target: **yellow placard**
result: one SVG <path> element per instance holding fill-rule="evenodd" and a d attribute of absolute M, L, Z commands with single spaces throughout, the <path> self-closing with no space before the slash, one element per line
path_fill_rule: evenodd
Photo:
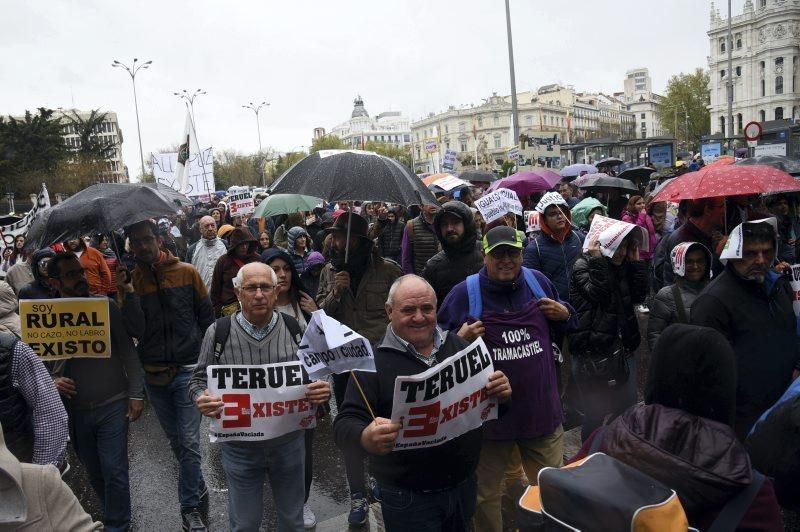
<path fill-rule="evenodd" d="M 22 338 L 43 361 L 77 358 L 109 358 L 111 353 L 109 302 L 107 298 L 62 298 L 60 299 L 20 300 L 20 314 L 22 330 Z"/>

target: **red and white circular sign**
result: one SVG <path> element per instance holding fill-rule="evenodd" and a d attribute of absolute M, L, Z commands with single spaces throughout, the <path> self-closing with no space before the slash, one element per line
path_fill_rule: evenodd
<path fill-rule="evenodd" d="M 749 141 L 755 141 L 761 139 L 763 129 L 760 123 L 755 121 L 750 121 L 745 127 L 743 131 L 745 139 Z"/>

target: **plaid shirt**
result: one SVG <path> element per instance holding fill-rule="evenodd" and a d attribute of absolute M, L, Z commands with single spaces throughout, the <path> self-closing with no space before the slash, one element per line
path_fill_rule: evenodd
<path fill-rule="evenodd" d="M 263 340 L 274 328 L 277 324 L 278 318 L 278 312 L 273 311 L 271 321 L 265 326 L 267 327 L 260 328 L 250 322 L 244 317 L 241 311 L 235 314 L 236 320 L 246 333 L 258 341 Z"/>
<path fill-rule="evenodd" d="M 42 465 L 49 464 L 58 465 L 65 456 L 68 439 L 68 417 L 59 394 L 50 375 L 42 362 L 27 344 L 18 341 L 14 349 L 11 368 L 12 376 L 12 385 L 24 398 L 31 412 L 34 436 L 33 463 Z"/>

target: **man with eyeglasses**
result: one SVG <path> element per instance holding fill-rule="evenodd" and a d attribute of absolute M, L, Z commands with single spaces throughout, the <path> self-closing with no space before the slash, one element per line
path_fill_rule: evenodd
<path fill-rule="evenodd" d="M 134 346 L 125 329 L 122 316 L 115 302 L 109 299 L 111 354 L 110 358 L 76 358 L 54 363 L 55 384 L 64 401 L 70 420 L 71 440 L 79 459 L 86 469 L 91 483 L 101 503 L 105 531 L 128 531 L 131 518 L 128 457 L 128 423 L 137 420 L 143 411 L 144 394 L 142 369 Z M 62 298 L 91 298 L 85 271 L 78 258 L 72 252 L 63 252 L 50 259 L 48 266 L 49 282 Z"/>
<path fill-rule="evenodd" d="M 501 484 L 515 447 L 519 449 L 524 470 L 529 480 L 534 483 L 541 467 L 559 467 L 563 461 L 563 412 L 558 390 L 553 346 L 554 338 L 575 326 L 575 312 L 568 303 L 560 298 L 556 287 L 542 273 L 522 267 L 523 233 L 507 226 L 498 226 L 487 232 L 483 239 L 484 268 L 454 287 L 443 303 L 438 315 L 438 322 L 443 329 L 456 331 L 469 342 L 481 335 L 490 351 L 495 368 L 509 377 L 513 392 L 511 405 L 506 415 L 484 425 L 484 440 L 477 472 L 478 492 L 474 524 L 476 531 L 502 531 Z"/>
<path fill-rule="evenodd" d="M 179 497 L 184 530 L 199 531 L 207 530 L 200 511 L 201 504 L 207 503 L 208 492 L 202 475 L 199 436 L 201 415 L 189 397 L 188 384 L 197 361 L 203 334 L 214 321 L 213 309 L 204 283 L 198 272 L 192 265 L 181 262 L 173 255 L 160 249 L 162 241 L 155 223 L 149 219 L 126 227 L 125 232 L 136 261 L 136 266 L 130 276 L 124 268 L 118 269 L 116 280 L 118 294 L 126 294 L 122 307 L 128 333 L 138 339 L 137 349 L 145 374 L 145 381 L 148 397 L 169 440 L 174 454 L 179 463 Z M 135 292 L 135 297 L 127 296 Z"/>
<path fill-rule="evenodd" d="M 457 532 L 468 530 L 475 510 L 476 490 L 476 471 L 483 439 L 481 428 L 474 429 L 441 445 L 418 450 L 393 451 L 401 425 L 391 423 L 394 385 L 396 377 L 422 373 L 465 348 L 468 344 L 453 332 L 445 332 L 436 325 L 436 295 L 432 286 L 423 278 L 410 274 L 397 279 L 391 287 L 385 307 L 390 321 L 384 337 L 375 350 L 376 373 L 359 372 L 358 380 L 376 416 L 375 420 L 352 382 L 348 385 L 344 402 L 334 422 L 334 437 L 339 447 L 362 449 L 369 454 L 371 467 L 380 487 L 383 520 L 388 532 L 414 530 L 436 530 Z M 494 371 L 486 385 L 489 396 L 496 396 L 501 403 L 510 399 L 512 391 L 508 379 L 501 371 Z"/>
<path fill-rule="evenodd" d="M 210 395 L 207 386 L 207 366 L 212 365 L 257 365 L 297 361 L 296 353 L 301 338 L 292 334 L 292 330 L 299 331 L 299 326 L 291 316 L 275 311 L 277 276 L 272 268 L 262 263 L 249 263 L 241 268 L 232 281 L 241 309 L 231 316 L 220 319 L 207 330 L 202 344 L 200 357 L 189 385 L 190 394 L 198 409 L 204 416 L 215 417 L 221 413 L 224 405 L 221 397 Z M 304 477 L 304 430 L 300 429 L 269 440 L 241 442 L 221 442 L 222 463 L 227 482 L 230 531 L 258 530 L 262 521 L 263 509 L 263 487 L 265 476 L 269 475 L 278 521 L 278 531 L 304 531 L 303 510 L 305 496 Z M 330 384 L 326 381 L 317 381 L 306 385 L 306 397 L 314 406 L 327 402 L 330 396 Z M 222 320 L 229 320 L 229 334 L 222 347 L 222 353 L 215 352 L 216 332 Z"/>

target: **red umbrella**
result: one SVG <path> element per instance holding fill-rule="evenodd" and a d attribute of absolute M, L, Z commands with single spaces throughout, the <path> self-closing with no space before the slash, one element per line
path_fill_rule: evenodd
<path fill-rule="evenodd" d="M 513 190 L 522 201 L 534 193 L 547 191 L 553 188 L 553 186 L 548 179 L 549 175 L 540 170 L 520 172 L 499 180 L 491 184 L 487 190 L 489 192 L 502 188 Z M 561 178 L 556 173 L 556 178 Z M 552 175 L 556 172 L 550 172 Z"/>
<path fill-rule="evenodd" d="M 666 201 L 675 202 L 686 199 L 698 199 L 705 198 L 796 191 L 800 191 L 800 182 L 787 173 L 773 167 L 764 165 L 738 166 L 722 164 L 722 165 L 708 166 L 698 171 L 684 174 L 674 179 L 653 197 L 653 202 Z"/>

